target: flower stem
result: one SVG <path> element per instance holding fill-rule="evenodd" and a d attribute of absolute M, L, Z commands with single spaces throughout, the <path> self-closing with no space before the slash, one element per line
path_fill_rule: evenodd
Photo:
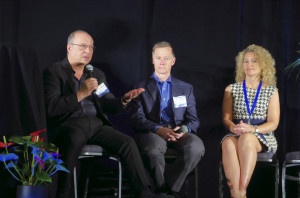
<path fill-rule="evenodd" d="M 6 168 L 10 173 L 16 180 L 21 181 L 19 178 L 16 177 L 10 170 L 7 166 L 6 162 L 4 161 L 4 164 Z M 15 166 L 14 166 L 15 167 Z M 16 169 L 16 168 L 15 169 Z M 18 172 L 18 171 L 17 172 Z"/>

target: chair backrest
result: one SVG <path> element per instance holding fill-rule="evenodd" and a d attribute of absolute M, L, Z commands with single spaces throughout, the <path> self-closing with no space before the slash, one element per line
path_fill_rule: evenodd
<path fill-rule="evenodd" d="M 294 152 L 290 152 L 286 154 L 286 163 L 300 163 L 300 151 L 296 151 Z"/>

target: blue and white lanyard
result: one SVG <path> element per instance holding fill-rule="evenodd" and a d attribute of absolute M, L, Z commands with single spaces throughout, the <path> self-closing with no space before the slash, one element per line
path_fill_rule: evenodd
<path fill-rule="evenodd" d="M 251 116 L 253 112 L 256 105 L 257 101 L 260 91 L 262 85 L 262 81 L 260 81 L 259 87 L 258 87 L 256 95 L 252 106 L 251 111 L 250 110 L 249 104 L 247 96 L 247 93 L 245 79 L 243 82 L 243 88 L 245 100 L 247 108 L 247 109 L 249 116 L 248 124 L 251 124 Z"/>

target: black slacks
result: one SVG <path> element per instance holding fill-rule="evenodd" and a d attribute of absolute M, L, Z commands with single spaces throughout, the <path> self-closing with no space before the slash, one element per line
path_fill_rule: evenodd
<path fill-rule="evenodd" d="M 139 151 L 134 140 L 130 137 L 120 132 L 113 127 L 112 126 L 104 125 L 100 119 L 96 117 L 85 116 L 74 119 L 70 119 L 52 131 L 49 131 L 49 140 L 58 146 L 63 160 L 66 167 L 70 172 L 72 172 L 82 148 L 86 144 L 93 144 L 101 146 L 113 153 L 115 153 L 119 156 L 126 175 L 127 175 L 131 186 L 137 196 L 138 196 L 143 189 L 149 187 L 150 183 L 147 177 Z M 58 178 L 57 197 L 69 197 L 70 191 L 71 178 L 72 178 L 71 174 L 60 172 Z"/>

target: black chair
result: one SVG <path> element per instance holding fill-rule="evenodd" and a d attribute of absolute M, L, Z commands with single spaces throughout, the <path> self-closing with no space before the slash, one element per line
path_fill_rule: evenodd
<path fill-rule="evenodd" d="M 285 181 L 288 180 L 300 182 L 300 175 L 298 176 L 287 175 L 286 172 L 286 168 L 290 167 L 299 166 L 300 166 L 300 151 L 296 151 L 294 152 L 290 152 L 286 154 L 284 164 L 283 162 L 282 171 L 282 197 L 285 198 L 286 196 L 285 185 Z"/>
<path fill-rule="evenodd" d="M 168 159 L 174 159 L 174 160 L 178 157 L 178 153 L 176 149 L 172 149 L 168 148 L 165 154 L 165 158 Z M 195 198 L 198 198 L 199 194 L 198 196 L 198 165 L 197 165 L 194 170 L 195 176 Z"/>
<path fill-rule="evenodd" d="M 278 198 L 278 193 L 279 177 L 279 161 L 274 153 L 270 152 L 264 152 L 262 153 L 257 153 L 257 162 L 270 164 L 271 166 L 275 167 L 275 198 Z M 219 165 L 219 198 L 223 198 L 223 180 L 224 178 L 223 173 L 223 169 L 222 160 L 220 160 Z"/>
<path fill-rule="evenodd" d="M 118 162 L 118 195 L 116 195 L 120 198 L 121 198 L 122 178 L 122 171 L 121 162 L 118 156 L 110 154 L 107 150 L 103 149 L 101 146 L 95 145 L 85 145 L 82 150 L 78 158 L 78 159 L 96 157 L 105 157 Z M 74 192 L 75 198 L 77 198 L 77 182 L 76 169 L 76 165 L 74 168 Z M 84 192 L 84 197 L 86 198 L 87 196 L 88 189 L 89 175 L 87 176 Z"/>

